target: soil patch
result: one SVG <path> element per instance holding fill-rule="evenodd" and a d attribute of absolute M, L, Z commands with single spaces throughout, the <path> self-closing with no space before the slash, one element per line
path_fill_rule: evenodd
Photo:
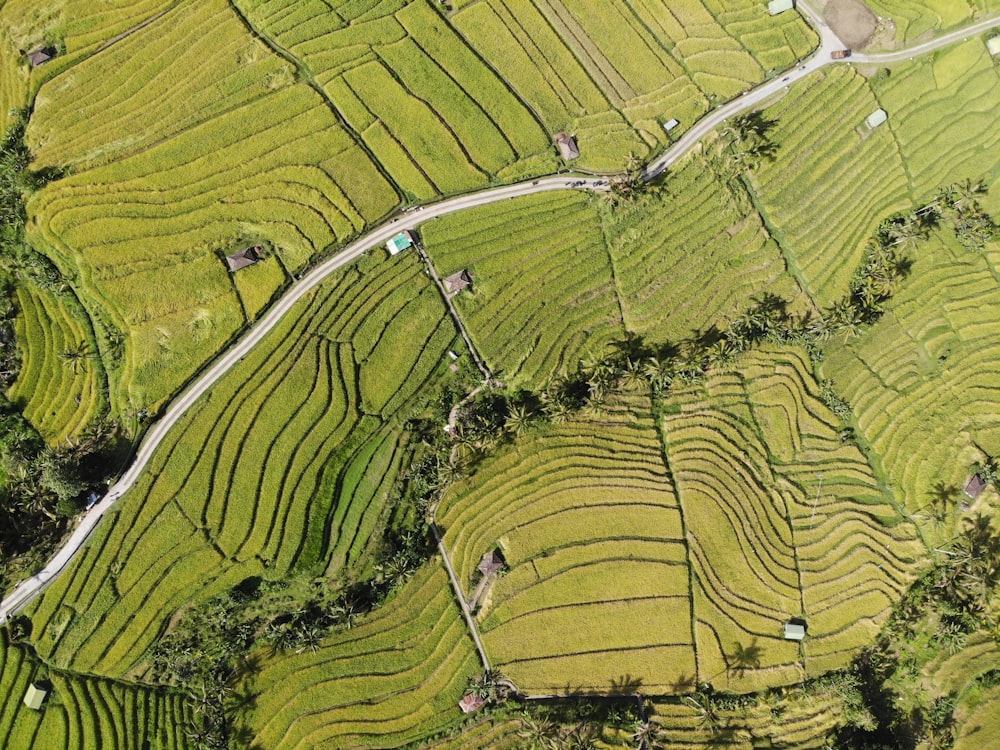
<path fill-rule="evenodd" d="M 823 17 L 826 22 L 846 45 L 852 49 L 862 49 L 868 44 L 876 29 L 878 22 L 877 17 L 859 0 L 828 0 L 823 12 Z"/>

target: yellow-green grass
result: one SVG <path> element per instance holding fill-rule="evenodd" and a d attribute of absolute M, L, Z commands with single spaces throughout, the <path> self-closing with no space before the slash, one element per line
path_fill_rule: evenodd
<path fill-rule="evenodd" d="M 994 687 L 982 693 L 978 700 L 977 705 L 968 712 L 956 733 L 957 737 L 953 747 L 957 750 L 1000 750 L 1000 687 Z"/>
<path fill-rule="evenodd" d="M 850 278 L 861 259 L 863 248 L 877 226 L 888 215 L 908 207 L 906 173 L 892 131 L 884 126 L 867 133 L 863 120 L 879 106 L 864 78 L 850 68 L 839 66 L 831 70 L 820 72 L 797 85 L 794 93 L 765 111 L 765 117 L 778 121 L 770 135 L 777 147 L 774 161 L 765 161 L 752 180 L 769 223 L 811 297 L 822 307 L 846 293 Z"/>
<path fill-rule="evenodd" d="M 722 3 L 715 0 L 678 5 L 659 1 L 638 4 L 607 0 L 582 4 L 548 0 L 491 0 L 462 7 L 453 17 L 457 27 L 539 115 L 551 132 L 568 128 L 577 135 L 581 150 L 580 165 L 598 169 L 618 169 L 631 151 L 642 157 L 668 143 L 661 124 L 672 117 L 682 122 L 675 135 L 687 128 L 716 101 L 726 100 L 764 79 L 769 71 L 787 68 L 815 46 L 815 36 L 796 13 L 770 18 L 753 2 Z"/>
<path fill-rule="evenodd" d="M 165 10 L 172 4 L 171 0 L 110 0 L 98 3 L 87 0 L 57 0 L 43 4 L 28 0 L 7 0 L 0 9 L 0 58 L 5 69 L 4 76 L 16 75 L 17 83 L 15 89 L 3 91 L 0 97 L 13 96 L 17 106 L 24 106 L 30 94 L 43 81 L 99 51 L 118 37 L 146 22 Z M 35 69 L 30 69 L 23 53 L 44 45 L 59 45 L 60 55 Z M 7 115 L 7 101 L 3 104 L 1 119 Z"/>
<path fill-rule="evenodd" d="M 622 318 L 597 209 L 588 197 L 574 192 L 558 192 L 520 198 L 462 212 L 425 225 L 423 239 L 440 275 L 445 276 L 467 268 L 475 278 L 471 289 L 460 292 L 453 300 L 481 354 L 507 383 L 539 387 L 554 373 L 573 371 L 586 354 L 603 354 L 607 344 L 623 335 Z"/>
<path fill-rule="evenodd" d="M 87 321 L 81 320 L 65 300 L 50 292 L 31 286 L 18 286 L 16 295 L 18 311 L 15 327 L 22 358 L 19 374 L 7 395 L 22 411 L 26 419 L 34 425 L 49 444 L 56 445 L 79 434 L 106 404 L 101 389 L 103 370 Z"/>
<path fill-rule="evenodd" d="M 672 486 L 663 463 L 655 424 L 646 398 L 630 397 L 616 400 L 603 417 L 582 418 L 536 431 L 448 492 L 436 516 L 459 579 L 468 594 L 473 591 L 479 558 L 499 545 L 511 570 L 492 584 L 478 615 L 486 649 L 492 661 L 526 693 L 608 692 L 637 680 L 642 692 L 668 693 L 694 671 L 687 569 L 682 524 Z"/>
<path fill-rule="evenodd" d="M 965 644 L 957 653 L 950 653 L 945 649 L 933 660 L 924 666 L 923 671 L 927 678 L 924 683 L 931 697 L 957 695 L 986 672 L 996 669 L 1000 661 L 1000 647 L 992 634 L 985 631 L 978 631 L 969 635 Z"/>
<path fill-rule="evenodd" d="M 855 446 L 840 439 L 833 414 L 819 401 L 807 358 L 798 350 L 768 349 L 744 355 L 732 368 L 711 374 L 705 384 L 672 392 L 665 404 L 664 420 L 667 460 L 678 491 L 691 554 L 699 679 L 737 691 L 757 690 L 845 666 L 858 648 L 870 641 L 909 582 L 920 547 L 912 524 L 901 521 L 897 511 L 885 499 L 866 460 Z M 781 638 L 781 628 L 789 618 L 803 616 L 808 621 L 808 637 L 802 648 Z"/>
<path fill-rule="evenodd" d="M 614 267 L 614 275 L 627 328 L 654 341 L 681 340 L 714 324 L 724 327 L 726 319 L 744 311 L 748 300 L 767 291 L 795 303 L 800 292 L 794 278 L 787 272 L 780 248 L 771 238 L 754 208 L 736 203 L 730 191 L 719 182 L 704 159 L 696 157 L 687 160 L 670 175 L 666 185 L 668 193 L 661 198 L 611 212 L 606 216 L 605 231 Z"/>
<path fill-rule="evenodd" d="M 237 291 L 245 316 L 251 320 L 256 319 L 276 294 L 288 282 L 288 277 L 277 255 L 271 255 L 263 260 L 232 275 L 233 283 Z"/>
<path fill-rule="evenodd" d="M 524 738 L 518 734 L 524 731 L 524 724 L 518 719 L 501 719 L 485 718 L 463 728 L 453 736 L 423 745 L 421 750 L 495 750 L 520 749 L 524 743 Z"/>
<path fill-rule="evenodd" d="M 504 81 L 483 62 L 431 3 L 422 1 L 379 4 L 375 8 L 342 6 L 336 14 L 288 0 L 240 0 L 238 5 L 259 32 L 286 48 L 321 86 L 354 131 L 358 133 L 380 163 L 414 199 L 480 187 L 520 160 L 545 153 L 548 160 L 534 164 L 536 172 L 553 170 L 556 164 L 549 140 L 528 107 L 516 97 Z"/>
<path fill-rule="evenodd" d="M 411 253 L 385 261 L 383 251 L 324 283 L 183 417 L 154 456 L 148 471 L 64 574 L 32 605 L 35 639 L 40 651 L 60 665 L 115 676 L 142 672 L 145 653 L 177 609 L 220 593 L 251 574 L 278 578 L 300 570 L 367 573 L 391 491 L 407 451 L 407 405 L 446 372 L 447 350 L 455 345 L 456 332 L 438 294 Z"/>
<path fill-rule="evenodd" d="M 273 55 L 263 44 L 249 35 L 223 0 L 208 0 L 200 3 L 178 5 L 149 26 L 48 81 L 38 93 L 27 139 L 37 166 L 73 166 L 77 171 L 130 154 L 268 94 L 293 82 L 290 64 Z"/>
<path fill-rule="evenodd" d="M 932 32 L 943 31 L 970 21 L 986 12 L 1000 10 L 1000 3 L 995 0 L 968 0 L 964 2 L 954 2 L 954 0 L 866 0 L 866 4 L 875 14 L 892 20 L 895 26 L 895 37 L 897 41 L 911 41 L 919 37 L 929 37 Z"/>
<path fill-rule="evenodd" d="M 657 747 L 668 750 L 709 747 L 751 750 L 764 744 L 795 750 L 821 749 L 827 746 L 827 737 L 843 724 L 841 699 L 828 695 L 805 696 L 792 693 L 768 704 L 762 700 L 736 708 L 717 708 L 716 712 L 723 729 L 715 730 L 707 725 L 699 711 L 690 705 L 654 701 L 648 718 L 663 728 Z"/>
<path fill-rule="evenodd" d="M 187 748 L 186 726 L 192 719 L 190 706 L 179 694 L 96 677 L 46 669 L 18 648 L 8 645 L 5 633 L 0 633 L 0 693 L 6 697 L 0 709 L 0 745 L 6 748 L 35 748 L 39 750 L 88 750 L 95 747 L 123 750 L 145 747 L 155 750 Z M 49 694 L 41 710 L 27 709 L 22 700 L 31 682 L 48 683 Z"/>
<path fill-rule="evenodd" d="M 239 302 L 216 251 L 232 252 L 246 235 L 271 240 L 288 268 L 296 268 L 331 245 L 361 230 L 367 222 L 331 178 L 344 164 L 353 170 L 359 152 L 334 122 L 318 97 L 303 86 L 288 87 L 135 155 L 54 183 L 34 197 L 29 207 L 35 235 L 53 252 L 60 266 L 79 269 L 83 291 L 108 311 L 127 336 L 127 361 L 122 373 L 120 401 L 148 407 L 159 404 L 224 343 L 243 322 Z M 380 208 L 366 216 L 376 216 L 390 205 L 391 194 L 386 191 Z M 374 170 L 367 176 L 385 186 Z M 351 177 L 364 180 L 363 170 Z"/>
<path fill-rule="evenodd" d="M 435 559 L 413 577 L 388 603 L 347 630 L 326 639 L 317 651 L 264 658 L 251 684 L 257 698 L 246 720 L 253 733 L 255 745 L 273 750 L 325 747 L 396 747 L 433 734 L 455 723 L 461 714 L 458 705 L 470 677 L 481 668 L 440 559 Z"/>
<path fill-rule="evenodd" d="M 996 281 L 1000 268 L 1000 248 L 994 242 L 987 256 L 960 248 L 949 229 L 942 229 L 912 254 L 913 268 L 892 299 L 886 315 L 858 338 L 834 343 L 820 372 L 834 382 L 837 392 L 850 403 L 860 432 L 879 457 L 897 501 L 926 520 L 926 529 L 950 538 L 958 515 L 957 501 L 974 462 L 982 459 L 982 450 L 994 455 L 1000 453 L 1000 425 L 995 408 L 1000 399 L 996 366 L 1000 335 L 995 322 L 1000 314 L 1000 290 Z M 935 508 L 943 505 L 944 514 L 935 522 Z"/>
<path fill-rule="evenodd" d="M 889 113 L 888 125 L 895 136 L 909 177 L 914 197 L 918 200 L 926 199 L 940 187 L 967 179 L 978 179 L 995 168 L 1000 161 L 1000 133 L 996 127 L 996 114 L 1000 107 L 1000 69 L 991 58 L 981 39 L 975 38 L 958 45 L 894 68 L 888 78 L 872 81 L 881 106 Z"/>
<path fill-rule="evenodd" d="M 34 195 L 28 206 L 32 239 L 47 250 L 67 274 L 78 279 L 80 295 L 96 315 L 108 316 L 126 335 L 126 360 L 112 397 L 116 407 L 155 409 L 231 338 L 244 321 L 238 297 L 216 252 L 232 252 L 249 239 L 269 241 L 288 269 L 295 269 L 387 213 L 396 202 L 396 194 L 364 152 L 342 128 L 322 98 L 305 84 L 279 86 L 274 91 L 259 82 L 284 66 L 250 36 L 224 2 L 217 0 L 177 9 L 43 87 L 42 100 L 52 91 L 51 106 L 40 108 L 33 130 L 41 141 L 50 130 L 62 133 L 52 144 L 51 161 L 58 162 L 79 148 L 89 155 L 88 165 Z M 160 100 L 173 101 L 175 76 L 155 76 L 164 54 L 185 71 L 184 84 L 198 103 L 189 116 L 182 100 L 165 116 Z M 114 112 L 136 110 L 136 115 L 115 118 L 116 127 L 107 128 L 101 118 L 106 108 L 89 106 L 64 129 L 61 123 L 63 102 L 92 96 Z M 134 69 L 143 89 L 133 97 L 107 86 L 109 76 L 119 81 L 118 66 Z M 214 42 L 207 38 L 208 52 L 189 40 L 207 23 L 222 42 L 218 57 L 205 64 Z M 141 63 L 146 50 L 157 50 L 157 65 Z"/>

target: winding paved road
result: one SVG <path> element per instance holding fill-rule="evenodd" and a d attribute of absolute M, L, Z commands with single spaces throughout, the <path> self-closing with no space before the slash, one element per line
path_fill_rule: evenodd
<path fill-rule="evenodd" d="M 32 600 L 68 565 L 102 518 L 111 510 L 117 500 L 135 484 L 156 449 L 183 414 L 245 355 L 267 335 L 298 301 L 314 289 L 331 273 L 355 260 L 367 251 L 382 244 L 404 228 L 412 228 L 433 219 L 475 207 L 526 195 L 564 189 L 605 190 L 607 182 L 602 178 L 555 176 L 498 188 L 494 188 L 428 205 L 405 213 L 356 240 L 312 270 L 289 288 L 285 295 L 240 339 L 217 359 L 196 381 L 171 403 L 164 415 L 146 434 L 131 466 L 98 503 L 80 517 L 78 525 L 59 550 L 37 574 L 20 582 L 0 605 L 0 623 Z M 703 137 L 729 117 L 759 107 L 782 90 L 825 65 L 843 62 L 830 59 L 830 52 L 844 46 L 806 0 L 800 0 L 799 6 L 820 33 L 821 45 L 814 55 L 795 69 L 755 88 L 705 116 L 647 167 L 646 176 L 651 179 L 677 161 Z M 1000 16 L 994 15 L 969 26 L 915 46 L 886 54 L 856 55 L 846 61 L 850 64 L 888 64 L 924 54 L 1000 25 Z"/>

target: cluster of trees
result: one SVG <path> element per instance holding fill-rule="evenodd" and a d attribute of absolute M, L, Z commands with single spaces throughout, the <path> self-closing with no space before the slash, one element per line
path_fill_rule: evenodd
<path fill-rule="evenodd" d="M 664 192 L 668 172 L 664 170 L 654 176 L 647 175 L 644 163 L 634 154 L 630 152 L 624 173 L 613 177 L 608 180 L 608 189 L 604 195 L 604 200 L 614 209 L 634 202 L 643 195 L 658 196 Z"/>
<path fill-rule="evenodd" d="M 950 221 L 959 242 L 967 249 L 982 253 L 986 244 L 998 236 L 998 227 L 978 202 L 978 197 L 988 192 L 984 181 L 967 179 L 963 182 L 953 184 L 941 190 L 934 201 L 926 208 L 937 220 L 946 219 Z"/>
<path fill-rule="evenodd" d="M 965 520 L 963 529 L 951 543 L 941 550 L 939 560 L 911 588 L 897 607 L 876 643 L 862 652 L 849 675 L 859 684 L 864 703 L 856 713 L 869 718 L 846 726 L 839 737 L 842 747 L 870 750 L 910 750 L 915 747 L 949 747 L 955 738 L 955 694 L 929 698 L 923 680 L 923 667 L 940 653 L 954 654 L 964 648 L 968 634 L 981 630 L 996 631 L 992 605 L 1000 575 L 1000 538 L 989 516 L 977 514 Z"/>

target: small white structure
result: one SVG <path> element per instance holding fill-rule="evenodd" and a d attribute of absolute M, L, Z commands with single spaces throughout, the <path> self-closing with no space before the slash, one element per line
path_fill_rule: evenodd
<path fill-rule="evenodd" d="M 794 0 L 771 0 L 768 4 L 768 10 L 770 15 L 774 16 L 794 8 Z"/>
<path fill-rule="evenodd" d="M 415 235 L 409 230 L 406 230 L 396 235 L 385 243 L 390 255 L 395 255 L 404 250 L 414 245 L 415 241 Z"/>
<path fill-rule="evenodd" d="M 873 129 L 887 121 L 887 114 L 885 110 L 879 108 L 872 113 L 866 118 L 865 123 L 869 130 Z"/>
<path fill-rule="evenodd" d="M 31 682 L 24 697 L 23 701 L 26 706 L 34 710 L 40 710 L 47 696 L 47 690 Z"/>
<path fill-rule="evenodd" d="M 989 52 L 991 56 L 996 56 L 1000 55 L 1000 36 L 994 36 L 987 41 L 987 47 Z"/>
<path fill-rule="evenodd" d="M 806 634 L 806 625 L 800 620 L 794 620 L 787 622 L 784 626 L 783 637 L 787 640 L 791 640 L 800 641 L 804 639 Z"/>
<path fill-rule="evenodd" d="M 679 121 L 675 118 L 671 118 L 666 122 L 663 125 L 664 130 L 668 132 L 675 128 L 679 125 Z"/>

